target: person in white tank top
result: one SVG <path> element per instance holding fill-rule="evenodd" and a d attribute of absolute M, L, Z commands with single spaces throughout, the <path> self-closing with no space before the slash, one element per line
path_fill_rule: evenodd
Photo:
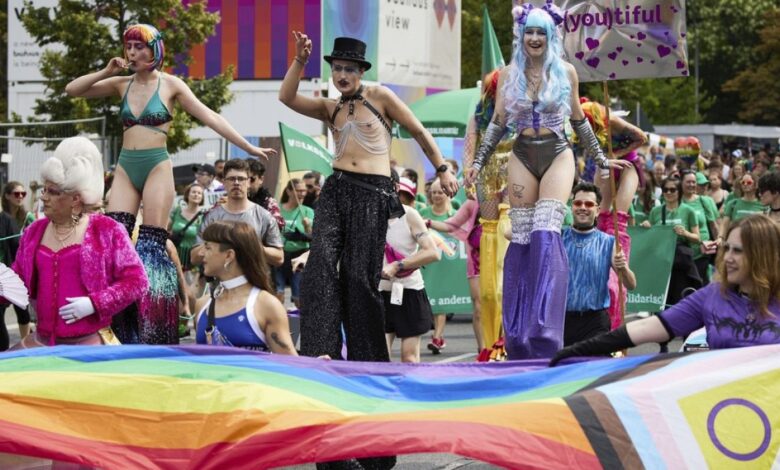
<path fill-rule="evenodd" d="M 420 362 L 420 345 L 421 335 L 429 330 L 432 320 L 431 306 L 426 293 L 422 275 L 418 268 L 440 259 L 440 254 L 433 241 L 428 235 L 428 230 L 422 218 L 414 208 L 415 186 L 408 178 L 401 178 L 396 185 L 406 215 L 389 221 L 387 232 L 387 245 L 379 288 L 385 304 L 385 328 L 388 350 L 391 357 L 393 342 L 396 337 L 401 338 L 401 362 Z M 398 177 L 394 173 L 394 180 Z"/>

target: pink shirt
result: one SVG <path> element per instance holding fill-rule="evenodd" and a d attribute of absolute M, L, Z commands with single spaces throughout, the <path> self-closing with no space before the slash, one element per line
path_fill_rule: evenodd
<path fill-rule="evenodd" d="M 38 331 L 42 336 L 50 338 L 50 342 L 54 344 L 56 337 L 69 337 L 80 336 L 97 332 L 101 327 L 98 315 L 91 315 L 69 325 L 59 316 L 59 308 L 67 304 L 66 298 L 88 296 L 88 292 L 81 280 L 80 269 L 80 244 L 74 244 L 55 252 L 43 245 L 39 245 L 35 255 L 35 261 L 36 275 L 39 281 L 38 285 L 48 287 L 38 289 L 36 309 L 38 317 Z M 47 280 L 45 283 L 40 282 L 41 278 Z"/>

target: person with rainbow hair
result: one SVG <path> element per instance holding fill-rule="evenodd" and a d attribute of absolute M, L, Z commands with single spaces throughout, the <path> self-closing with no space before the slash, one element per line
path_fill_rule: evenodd
<path fill-rule="evenodd" d="M 173 119 L 172 111 L 174 103 L 178 103 L 185 111 L 252 156 L 265 158 L 276 151 L 251 145 L 221 116 L 200 102 L 183 80 L 162 71 L 165 55 L 163 36 L 155 27 L 147 24 L 135 24 L 128 27 L 123 34 L 124 57 L 113 57 L 102 70 L 79 77 L 69 83 L 65 90 L 71 96 L 89 98 L 121 96 L 120 117 L 124 127 L 123 144 L 119 157 L 106 213 L 124 225 L 130 235 L 133 231 L 139 206 L 144 206 L 144 225 L 140 226 L 136 248 L 146 270 L 150 283 L 148 291 L 138 302 L 137 321 L 134 312 L 128 311 L 113 325 L 122 343 L 178 344 L 178 316 L 176 300 L 177 272 L 165 249 L 167 236 L 166 225 L 175 194 L 172 166 L 166 147 L 167 135 Z"/>
<path fill-rule="evenodd" d="M 558 26 L 564 22 L 563 12 L 549 0 L 540 9 L 529 3 L 513 7 L 514 26 L 513 54 L 511 64 L 500 73 L 493 119 L 486 130 L 474 161 L 466 174 L 466 183 L 473 183 L 509 127 L 518 133 L 507 167 L 512 237 L 504 262 L 503 322 L 507 351 L 510 359 L 552 357 L 562 346 L 568 275 L 568 263 L 561 239 L 561 228 L 575 173 L 574 156 L 563 130 L 565 116 L 570 115 L 572 126 L 591 151 L 600 168 L 624 168 L 631 164 L 620 160 L 607 161 L 580 106 L 577 73 L 573 66 L 564 61 L 562 38 Z"/>
<path fill-rule="evenodd" d="M 618 231 L 617 238 L 626 259 L 630 259 L 631 240 L 626 231 L 629 219 L 628 212 L 638 187 L 644 184 L 644 172 L 640 167 L 641 163 L 635 150 L 647 143 L 647 137 L 643 131 L 627 122 L 615 113 L 609 113 L 609 121 L 607 121 L 607 111 L 603 105 L 584 97 L 580 99 L 582 109 L 590 124 L 602 149 L 607 149 L 607 135 L 611 135 L 613 153 L 614 157 L 630 163 L 625 169 L 615 171 L 616 194 L 615 202 Z M 615 235 L 615 226 L 612 212 L 613 200 L 610 170 L 600 170 L 594 177 L 594 182 L 599 188 L 602 195 L 597 222 L 598 229 L 610 235 Z M 612 329 L 617 328 L 622 322 L 621 307 L 626 301 L 625 290 L 618 300 L 620 290 L 616 273 L 613 269 L 609 275 L 608 285 L 610 298 L 609 315 Z M 574 142 L 579 144 L 579 140 L 575 135 Z"/>

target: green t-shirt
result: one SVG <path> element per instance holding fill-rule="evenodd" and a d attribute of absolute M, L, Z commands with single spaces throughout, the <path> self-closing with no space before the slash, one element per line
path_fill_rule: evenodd
<path fill-rule="evenodd" d="M 664 205 L 653 208 L 649 214 L 648 219 L 652 225 L 667 225 L 671 226 L 680 225 L 684 227 L 687 231 L 691 232 L 693 227 L 697 227 L 697 218 L 695 213 L 689 206 L 681 205 L 676 209 L 672 210 L 666 210 L 666 214 L 665 223 L 663 223 L 663 209 L 667 206 Z M 679 239 L 693 246 L 688 240 L 678 235 Z"/>
<path fill-rule="evenodd" d="M 724 216 L 729 217 L 730 221 L 734 222 L 753 214 L 761 214 L 766 212 L 766 206 L 762 205 L 759 200 L 751 201 L 747 201 L 741 198 L 736 198 L 725 205 L 724 212 Z"/>
<path fill-rule="evenodd" d="M 301 233 L 306 233 L 304 228 L 303 219 L 307 217 L 313 225 L 314 217 L 314 210 L 308 206 L 301 205 L 291 210 L 287 210 L 282 206 L 280 206 L 280 212 L 285 221 L 285 227 L 282 236 L 284 240 L 284 252 L 290 252 L 301 251 L 309 249 L 310 242 L 304 241 L 298 241 L 288 240 L 287 236 L 297 230 Z"/>
<path fill-rule="evenodd" d="M 566 209 L 564 217 L 562 224 L 562 228 L 569 227 L 573 225 L 572 199 L 568 199 L 566 206 Z"/>
<path fill-rule="evenodd" d="M 420 214 L 423 219 L 428 219 L 436 221 L 444 221 L 451 217 L 455 214 L 456 210 L 453 208 L 446 212 L 445 214 L 439 215 L 434 214 L 433 210 L 433 206 L 428 206 L 419 211 Z"/>
<path fill-rule="evenodd" d="M 700 239 L 702 242 L 712 240 L 709 230 L 709 223 L 714 223 L 718 217 L 719 213 L 716 205 L 713 199 L 708 196 L 699 195 L 694 199 L 690 201 L 681 201 L 683 205 L 690 207 L 695 212 L 700 233 Z M 695 259 L 703 256 L 700 251 L 700 244 L 692 245 Z"/>

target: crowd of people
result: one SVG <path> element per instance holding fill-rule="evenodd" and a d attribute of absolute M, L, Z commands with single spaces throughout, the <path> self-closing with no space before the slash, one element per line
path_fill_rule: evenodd
<path fill-rule="evenodd" d="M 0 260 L 14 269 L 30 293 L 30 308 L 15 307 L 21 339 L 12 349 L 64 344 L 176 344 L 193 329 L 196 342 L 331 359 L 390 361 L 396 337 L 401 341 L 401 362 L 420 362 L 421 338 L 432 330 L 427 349 L 437 355 L 445 346 L 446 309 L 431 307 L 420 268 L 441 259 L 435 232 L 448 234 L 465 244 L 476 349 L 483 352 L 502 337 L 510 359 L 551 358 L 554 364 L 570 356 L 606 354 L 646 342 L 664 342 L 705 326 L 712 349 L 780 342 L 780 151 L 771 160 L 769 148 L 703 152 L 696 137 L 677 138 L 674 151 L 647 145 L 647 135 L 610 110 L 579 95 L 577 71 L 563 57 L 560 31 L 562 12 L 549 1 L 543 7 L 515 6 L 512 63 L 485 76 L 481 100 L 468 127 L 462 173 L 456 160 L 445 159 L 429 132 L 390 89 L 360 82 L 372 65 L 365 57 L 366 44 L 354 38 L 337 38 L 327 60 L 338 99 L 298 94 L 299 78 L 314 48 L 310 37 L 294 31 L 295 55 L 279 91 L 279 101 L 298 113 L 322 121 L 335 136 L 334 172 L 326 178 L 315 172 L 284 182 L 279 202 L 264 185 L 265 167 L 261 161 L 276 151 L 250 145 L 225 119 L 202 104 L 183 81 L 161 70 L 165 44 L 159 31 L 148 25 L 132 25 L 123 36 L 125 56 L 112 58 L 104 69 L 70 81 L 66 93 L 84 98 L 118 97 L 124 129 L 123 147 L 108 190 L 99 149 L 83 136 L 63 140 L 41 170 L 42 186 L 36 204 L 24 204 L 29 193 L 22 183 L 11 181 L 3 187 L 0 220 Z M 626 227 L 671 225 L 677 239 L 665 310 L 638 322 L 624 322 L 625 292 L 638 286 L 630 265 L 631 241 Z M 194 165 L 192 182 L 176 193 L 166 141 L 175 104 L 254 157 Z M 436 171 L 429 179 L 399 166 L 389 155 L 393 123 L 406 127 Z M 321 464 L 320 468 L 391 468 L 394 457 Z M 296 348 L 284 303 L 288 288 L 301 319 L 300 348 Z M 0 350 L 10 347 L 4 321 L 0 330 Z"/>

